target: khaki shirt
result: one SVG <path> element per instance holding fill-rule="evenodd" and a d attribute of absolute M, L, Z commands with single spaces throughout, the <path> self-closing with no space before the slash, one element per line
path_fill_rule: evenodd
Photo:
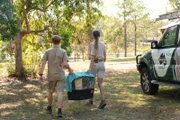
<path fill-rule="evenodd" d="M 55 46 L 52 48 L 47 50 L 43 56 L 42 60 L 44 61 L 48 61 L 48 77 L 47 75 L 48 81 L 64 80 L 65 80 L 65 73 L 62 66 L 63 62 L 63 61 L 67 61 L 68 58 L 65 50 L 61 49 L 59 46 Z"/>
<path fill-rule="evenodd" d="M 91 53 L 90 54 L 95 56 L 95 58 L 102 59 L 104 59 L 106 54 L 106 49 L 105 44 L 101 41 L 99 39 L 98 44 L 98 50 L 96 50 L 94 46 L 95 46 L 95 39 L 94 41 L 90 43 L 90 47 L 89 51 L 91 51 L 87 53 Z"/>

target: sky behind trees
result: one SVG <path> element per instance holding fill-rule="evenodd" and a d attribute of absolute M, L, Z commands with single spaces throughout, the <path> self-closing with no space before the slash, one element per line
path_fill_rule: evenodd
<path fill-rule="evenodd" d="M 150 14 L 150 17 L 153 19 L 158 17 L 158 15 L 166 13 L 168 11 L 170 11 L 170 7 L 168 5 L 168 0 L 141 0 L 143 1 L 146 6 L 147 4 L 147 10 Z M 119 0 L 103 0 L 104 4 L 102 8 L 102 12 L 105 14 L 112 16 L 117 16 L 118 7 L 117 9 L 116 5 L 118 1 Z"/>

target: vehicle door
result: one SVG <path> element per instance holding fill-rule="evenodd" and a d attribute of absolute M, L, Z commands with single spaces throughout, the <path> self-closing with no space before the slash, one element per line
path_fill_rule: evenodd
<path fill-rule="evenodd" d="M 179 29 L 178 34 L 177 47 L 175 51 L 174 57 L 175 63 L 175 67 L 174 71 L 176 75 L 176 80 L 179 81 L 180 81 L 180 26 Z"/>
<path fill-rule="evenodd" d="M 174 69 L 175 67 L 175 61 L 173 56 L 174 56 L 175 49 L 177 41 L 178 33 L 177 35 L 178 30 L 178 26 L 176 25 L 171 27 L 166 30 L 158 44 L 158 48 L 152 50 L 152 58 L 154 63 L 153 68 L 154 76 L 155 76 L 157 80 L 164 80 L 169 81 L 176 80 L 175 75 Z"/>

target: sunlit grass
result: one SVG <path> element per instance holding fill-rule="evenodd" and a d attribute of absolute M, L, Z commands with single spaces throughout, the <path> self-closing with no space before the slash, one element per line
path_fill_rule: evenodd
<path fill-rule="evenodd" d="M 8 75 L 7 69 L 8 63 L 0 63 L 0 77 L 3 77 Z"/>
<path fill-rule="evenodd" d="M 136 58 L 134 57 L 126 57 L 124 58 L 117 58 L 107 59 L 107 62 L 124 62 L 131 61 L 135 61 Z"/>
<path fill-rule="evenodd" d="M 167 86 L 160 86 L 160 89 L 157 95 L 154 96 L 144 95 L 140 87 L 139 78 L 139 73 L 135 69 L 129 71 L 117 70 L 119 71 L 111 70 L 107 70 L 106 75 L 104 80 L 105 96 L 107 103 L 106 109 L 102 110 L 96 109 L 101 99 L 99 91 L 97 84 L 96 85 L 94 96 L 94 106 L 86 106 L 87 100 L 77 101 L 69 101 L 65 91 L 64 98 L 64 106 L 63 111 L 64 119 L 71 120 L 147 120 L 162 120 L 160 119 L 167 120 L 173 119 L 177 120 L 180 116 L 180 89 L 175 88 Z M 53 116 L 46 114 L 45 109 L 47 105 L 47 100 L 46 83 L 40 83 L 36 80 L 28 80 L 25 82 L 19 81 L 15 79 L 3 78 L 0 83 L 0 115 L 2 120 L 56 120 L 57 107 L 56 106 L 57 99 L 57 95 L 54 93 Z M 86 70 L 86 68 L 83 68 L 82 71 Z"/>

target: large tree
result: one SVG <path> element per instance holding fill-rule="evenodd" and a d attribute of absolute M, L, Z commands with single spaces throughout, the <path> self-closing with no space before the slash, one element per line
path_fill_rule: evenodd
<path fill-rule="evenodd" d="M 127 30 L 128 31 L 127 27 L 129 23 L 129 22 L 133 23 L 134 27 L 134 33 L 133 31 L 134 35 L 133 34 L 134 38 L 134 42 L 135 46 L 134 44 L 135 56 L 136 54 L 137 49 L 136 47 L 137 41 L 137 37 L 138 21 L 142 20 L 145 16 L 146 18 L 148 14 L 147 14 L 145 6 L 143 4 L 142 0 L 123 0 L 121 1 L 119 0 L 118 5 L 118 6 L 120 9 L 119 15 L 122 20 L 123 18 L 124 24 L 124 45 L 125 53 L 125 57 L 127 57 L 127 51 L 128 45 L 127 43 L 131 36 L 128 36 Z"/>
<path fill-rule="evenodd" d="M 102 14 L 98 8 L 97 6 L 102 3 L 98 0 L 85 0 L 87 1 L 84 5 L 84 12 L 82 16 L 77 20 L 74 20 L 73 24 L 75 28 L 74 38 L 74 42 L 73 47 L 78 48 L 74 51 L 76 55 L 77 55 L 81 54 L 83 59 L 84 61 L 85 59 L 85 54 L 87 50 L 87 44 L 89 44 L 92 40 L 92 32 L 94 28 L 94 26 L 99 20 L 102 16 Z M 94 6 L 91 4 L 95 4 Z"/>
<path fill-rule="evenodd" d="M 139 35 L 138 32 L 138 28 L 141 26 L 139 25 L 140 21 L 141 21 L 146 18 L 148 17 L 148 11 L 147 13 L 146 9 L 145 5 L 144 5 L 142 0 L 135 0 L 134 2 L 133 0 L 133 5 L 131 9 L 132 9 L 132 11 L 130 15 L 131 16 L 129 20 L 132 24 L 133 22 L 134 28 L 134 39 L 133 37 L 134 41 L 134 54 L 136 57 L 137 53 L 137 39 Z"/>
<path fill-rule="evenodd" d="M 120 18 L 123 19 L 124 25 L 124 48 L 125 54 L 124 52 L 124 57 L 127 57 L 127 23 L 130 15 L 133 11 L 132 8 L 134 0 L 123 0 L 121 1 L 119 0 L 117 6 L 118 6 L 120 10 L 119 15 Z"/>
<path fill-rule="evenodd" d="M 20 78 L 24 77 L 23 70 L 24 70 L 22 56 L 22 41 L 23 37 L 29 34 L 37 34 L 43 32 L 47 29 L 47 23 L 45 23 L 45 19 L 46 21 L 49 16 L 50 18 L 50 12 L 49 8 L 56 2 L 45 0 L 17 0 L 13 2 L 13 3 L 16 9 L 16 17 L 19 31 L 16 36 L 15 41 L 15 60 L 16 64 L 15 66 L 16 70 L 16 74 L 18 78 Z"/>
<path fill-rule="evenodd" d="M 0 24 L 0 28 L 1 28 L 3 32 L 6 30 L 9 35 L 15 35 L 15 50 L 16 74 L 18 78 L 24 77 L 23 73 L 23 69 L 22 48 L 22 44 L 24 37 L 29 35 L 32 34 L 42 36 L 47 40 L 48 39 L 53 35 L 51 34 L 60 34 L 62 37 L 62 39 L 67 39 L 62 44 L 62 45 L 68 52 L 69 53 L 71 52 L 70 47 L 66 46 L 70 46 L 70 42 L 72 42 L 72 36 L 76 29 L 75 28 L 71 23 L 78 18 L 85 17 L 82 15 L 87 14 L 87 19 L 88 27 L 90 28 L 93 24 L 92 20 L 93 14 L 92 7 L 92 3 L 96 3 L 96 6 L 99 2 L 99 0 L 17 0 L 13 1 L 9 0 L 1 0 L 0 9 L 0 16 L 3 16 L 4 19 L 1 19 Z M 16 27 L 19 31 L 16 33 L 11 33 Z M 2 38 L 4 39 L 7 35 L 4 33 L 1 33 Z M 6 21 L 8 17 L 8 23 L 2 23 L 1 25 L 1 22 Z M 12 17 L 14 21 L 9 22 L 9 21 L 11 17 Z M 10 9 L 14 7 L 15 8 L 15 12 Z M 7 13 L 9 12 L 4 10 L 9 10 L 12 14 Z M 8 39 L 12 38 L 14 37 L 10 36 Z M 84 10 L 84 8 L 86 8 L 89 10 Z M 7 14 L 3 15 L 6 11 Z M 10 17 L 7 16 L 9 15 Z"/>
<path fill-rule="evenodd" d="M 16 66 L 16 74 L 18 78 L 23 77 L 23 72 L 22 51 L 22 43 L 23 37 L 32 34 L 44 36 L 47 36 L 47 38 L 50 38 L 52 34 L 59 34 L 63 37 L 62 38 L 66 39 L 64 43 L 62 43 L 64 48 L 67 49 L 65 46 L 70 46 L 69 43 L 71 41 L 68 41 L 71 36 L 68 37 L 70 31 L 72 34 L 73 30 L 72 21 L 76 19 L 77 18 L 83 17 L 83 14 L 88 12 L 92 12 L 93 11 L 88 11 L 84 10 L 84 9 L 86 5 L 91 6 L 90 4 L 94 2 L 98 3 L 99 0 L 17 0 L 12 4 L 15 6 L 16 10 L 16 14 L 18 27 L 19 31 L 15 38 L 16 52 L 15 56 Z M 89 22 L 93 18 L 89 16 Z M 68 48 L 68 51 L 71 52 L 69 49 L 71 48 Z M 91 23 L 90 26 L 92 25 Z"/>

